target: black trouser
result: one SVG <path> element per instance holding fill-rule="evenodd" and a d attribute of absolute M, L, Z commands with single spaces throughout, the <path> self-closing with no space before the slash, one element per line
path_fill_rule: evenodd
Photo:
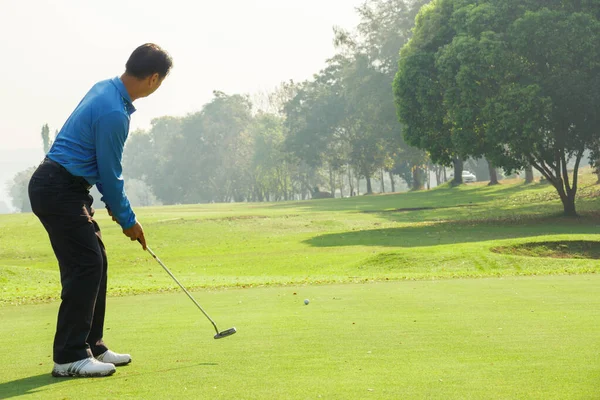
<path fill-rule="evenodd" d="M 92 356 L 97 356 L 107 350 L 102 341 L 106 300 L 107 278 L 107 260 L 99 226 L 93 218 L 94 212 L 92 205 L 93 199 L 89 194 L 89 187 L 83 178 L 75 177 L 60 165 L 46 158 L 32 176 L 29 185 L 29 194 L 32 210 L 42 223 L 48 233 L 51 244 L 59 264 L 62 288 L 59 312 L 53 350 L 54 361 L 59 364 L 68 363 Z"/>

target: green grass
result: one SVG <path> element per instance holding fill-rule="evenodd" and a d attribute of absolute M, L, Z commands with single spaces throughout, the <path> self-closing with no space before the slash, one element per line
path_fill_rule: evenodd
<path fill-rule="evenodd" d="M 57 380 L 49 377 L 51 346 L 60 289 L 56 262 L 41 224 L 31 215 L 0 215 L 0 349 L 15 349 L 0 371 L 0 397 L 64 399 L 89 398 L 188 398 L 294 399 L 315 398 L 354 399 L 372 398 L 525 399 L 590 399 L 598 397 L 600 343 L 597 334 L 600 282 L 598 261 L 581 257 L 581 249 L 574 249 L 574 258 L 561 258 L 537 250 L 550 242 L 600 241 L 600 188 L 590 173 L 581 176 L 582 186 L 577 206 L 582 218 L 560 218 L 562 207 L 550 186 L 507 183 L 500 186 L 469 185 L 408 194 L 365 196 L 344 199 L 262 204 L 223 204 L 142 208 L 136 209 L 151 247 L 180 280 L 191 289 L 223 329 L 236 325 L 238 335 L 214 342 L 207 321 L 152 258 L 127 239 L 101 209 L 97 214 L 109 255 L 109 305 L 106 338 L 117 351 L 130 351 L 136 361 L 110 378 L 97 380 Z M 499 253 L 498 248 L 538 249 L 522 253 Z M 301 302 L 304 298 L 312 299 L 307 307 Z"/>
<path fill-rule="evenodd" d="M 592 174 L 584 176 L 578 207 L 584 218 L 568 219 L 560 218 L 561 205 L 548 185 L 507 184 L 495 187 L 475 185 L 396 195 L 366 196 L 342 199 L 268 204 L 227 204 L 141 208 L 136 211 L 145 228 L 149 244 L 173 272 L 192 288 L 237 287 L 272 285 L 442 278 L 593 273 L 598 272 L 598 264 L 591 260 L 530 259 L 512 255 L 493 253 L 492 248 L 548 240 L 599 240 L 600 215 L 598 211 L 600 187 L 591 184 Z M 19 304 L 55 300 L 59 292 L 58 271 L 46 234 L 35 217 L 30 215 L 0 216 L 0 304 Z M 96 215 L 102 228 L 110 263 L 110 291 L 112 296 L 178 290 L 177 286 L 137 244 L 129 242 L 101 208 Z M 405 209 L 435 207 L 429 210 L 409 211 Z"/>
<path fill-rule="evenodd" d="M 56 379 L 49 376 L 51 344 L 56 304 L 0 308 L 2 348 L 18 350 L 18 356 L 5 357 L 0 382 L 0 398 L 61 399 L 103 399 L 126 398 L 147 399 L 230 399 L 309 399 L 316 398 L 351 399 L 598 399 L 600 339 L 595 328 L 600 317 L 599 276 L 554 277 L 429 281 L 219 290 L 195 293 L 223 330 L 235 324 L 239 334 L 215 342 L 211 326 L 183 294 L 126 297 L 110 299 L 106 338 L 115 348 L 132 351 L 134 362 L 109 379 Z M 301 302 L 305 298 L 312 300 L 307 307 Z"/>

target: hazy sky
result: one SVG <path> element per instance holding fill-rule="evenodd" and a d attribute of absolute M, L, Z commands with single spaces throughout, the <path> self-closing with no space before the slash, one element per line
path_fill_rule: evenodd
<path fill-rule="evenodd" d="M 181 116 L 198 110 L 211 99 L 213 89 L 230 93 L 253 93 L 270 90 L 282 81 L 292 79 L 299 81 L 309 78 L 324 66 L 324 61 L 334 53 L 332 42 L 334 24 L 350 29 L 359 22 L 355 10 L 364 0 L 137 0 L 0 0 L 0 74 L 2 81 L 0 92 L 0 149 L 36 148 L 41 146 L 40 132 L 42 124 L 49 123 L 52 133 L 61 126 L 82 97 L 95 82 L 119 75 L 123 72 L 125 62 L 135 47 L 146 42 L 155 42 L 170 52 L 174 60 L 173 72 L 154 95 L 134 102 L 138 110 L 132 117 L 131 129 L 147 128 L 153 118 L 165 115 Z"/>

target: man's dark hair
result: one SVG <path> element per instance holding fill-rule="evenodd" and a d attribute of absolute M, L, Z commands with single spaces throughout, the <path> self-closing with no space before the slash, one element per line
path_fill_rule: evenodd
<path fill-rule="evenodd" d="M 158 72 L 160 78 L 163 78 L 167 76 L 173 64 L 172 58 L 167 52 L 157 45 L 152 43 L 147 43 L 134 50 L 126 64 L 126 73 L 139 79 L 144 79 Z"/>

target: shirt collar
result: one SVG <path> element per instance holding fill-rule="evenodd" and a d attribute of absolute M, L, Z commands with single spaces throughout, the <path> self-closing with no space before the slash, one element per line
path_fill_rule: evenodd
<path fill-rule="evenodd" d="M 130 96 L 125 87 L 122 81 L 119 77 L 114 77 L 111 81 L 116 87 L 119 91 L 124 102 L 125 107 L 127 112 L 129 115 L 133 114 L 136 110 L 131 100 Z"/>

